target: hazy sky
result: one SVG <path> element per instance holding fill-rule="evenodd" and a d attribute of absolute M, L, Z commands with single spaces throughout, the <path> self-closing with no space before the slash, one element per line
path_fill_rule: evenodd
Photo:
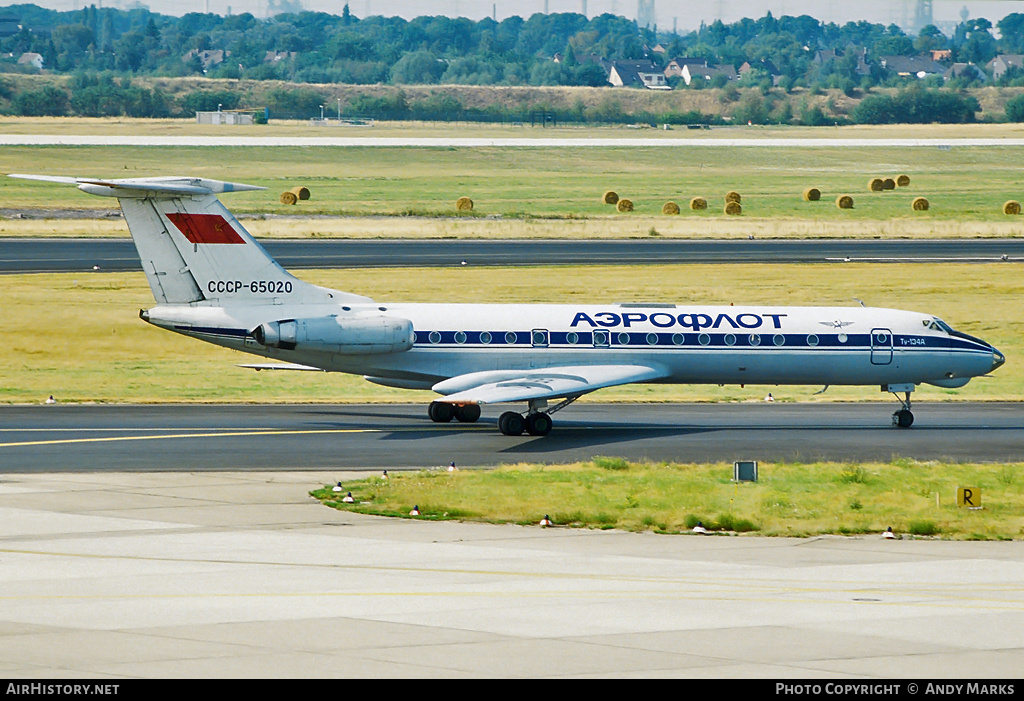
<path fill-rule="evenodd" d="M 864 20 L 874 22 L 903 24 L 914 17 L 915 0 L 862 0 L 855 2 L 835 0 L 671 0 L 655 0 L 656 19 L 659 29 L 670 30 L 675 26 L 681 31 L 698 28 L 702 21 L 709 22 L 719 18 L 728 23 L 744 17 L 761 17 L 769 10 L 777 16 L 807 14 L 821 20 L 837 22 Z M 407 18 L 423 15 L 462 16 L 475 19 L 496 15 L 499 20 L 511 15 L 529 16 L 546 8 L 551 12 L 581 12 L 585 4 L 588 17 L 608 12 L 636 18 L 638 0 L 349 0 L 350 11 L 360 17 L 371 15 L 400 16 Z M 282 0 L 149 0 L 143 3 L 156 12 L 175 15 L 207 11 L 223 14 L 248 12 L 258 17 L 268 16 L 268 1 L 279 5 Z M 1007 14 L 1015 12 L 1024 13 L 1024 0 L 933 0 L 933 17 L 937 24 L 954 24 L 960 21 L 960 12 L 966 7 L 971 18 L 985 17 L 994 23 Z M 62 10 L 79 9 L 89 4 L 126 8 L 133 5 L 136 0 L 36 0 L 37 5 Z M 300 0 L 304 9 L 340 14 L 346 0 Z M 0 0 L 0 6 L 17 4 L 8 0 Z"/>

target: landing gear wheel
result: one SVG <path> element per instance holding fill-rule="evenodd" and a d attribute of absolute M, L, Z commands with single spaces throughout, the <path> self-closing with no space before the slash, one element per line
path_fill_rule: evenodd
<path fill-rule="evenodd" d="M 908 409 L 900 409 L 893 413 L 893 425 L 894 425 L 900 428 L 908 428 L 913 424 L 914 418 L 912 412 Z"/>
<path fill-rule="evenodd" d="M 451 404 L 444 402 L 435 401 L 430 403 L 428 410 L 428 416 L 433 422 L 442 423 L 446 423 L 451 421 L 455 414 L 455 407 Z"/>
<path fill-rule="evenodd" d="M 474 423 L 480 418 L 481 412 L 480 404 L 467 404 L 465 405 L 458 405 L 454 407 L 454 416 L 457 421 L 461 423 Z"/>
<path fill-rule="evenodd" d="M 514 436 L 521 435 L 526 428 L 526 421 L 523 416 L 515 412 L 508 411 L 500 415 L 498 422 L 498 426 L 501 433 L 508 436 Z"/>
<path fill-rule="evenodd" d="M 552 420 L 548 414 L 544 413 L 534 413 L 526 416 L 526 431 L 533 436 L 545 436 L 549 434 L 552 428 L 553 424 Z"/>

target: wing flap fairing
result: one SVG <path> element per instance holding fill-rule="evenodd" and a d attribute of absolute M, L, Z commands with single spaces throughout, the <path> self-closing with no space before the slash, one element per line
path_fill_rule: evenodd
<path fill-rule="evenodd" d="M 486 404 L 566 397 L 577 397 L 602 388 L 660 379 L 669 376 L 667 369 L 654 365 L 598 365 L 556 367 L 532 370 L 479 372 L 455 377 L 434 385 L 433 390 L 446 396 L 441 401 L 453 403 L 469 403 Z"/>

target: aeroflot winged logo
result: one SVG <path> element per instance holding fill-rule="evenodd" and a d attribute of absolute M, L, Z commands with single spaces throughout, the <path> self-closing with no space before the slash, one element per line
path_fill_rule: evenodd
<path fill-rule="evenodd" d="M 245 244 L 244 240 L 220 214 L 201 214 L 172 212 L 165 214 L 178 230 L 193 244 Z"/>

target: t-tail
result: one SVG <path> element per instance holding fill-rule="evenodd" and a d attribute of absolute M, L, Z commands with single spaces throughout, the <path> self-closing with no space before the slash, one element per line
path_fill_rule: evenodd
<path fill-rule="evenodd" d="M 327 303 L 369 301 L 365 297 L 326 289 L 299 280 L 281 267 L 218 199 L 217 194 L 266 189 L 258 186 L 199 178 L 169 177 L 118 179 L 113 180 L 13 174 L 9 177 L 73 184 L 88 194 L 117 198 L 138 252 L 149 284 L 157 303 L 219 306 L 273 304 L 284 298 L 291 303 Z"/>

